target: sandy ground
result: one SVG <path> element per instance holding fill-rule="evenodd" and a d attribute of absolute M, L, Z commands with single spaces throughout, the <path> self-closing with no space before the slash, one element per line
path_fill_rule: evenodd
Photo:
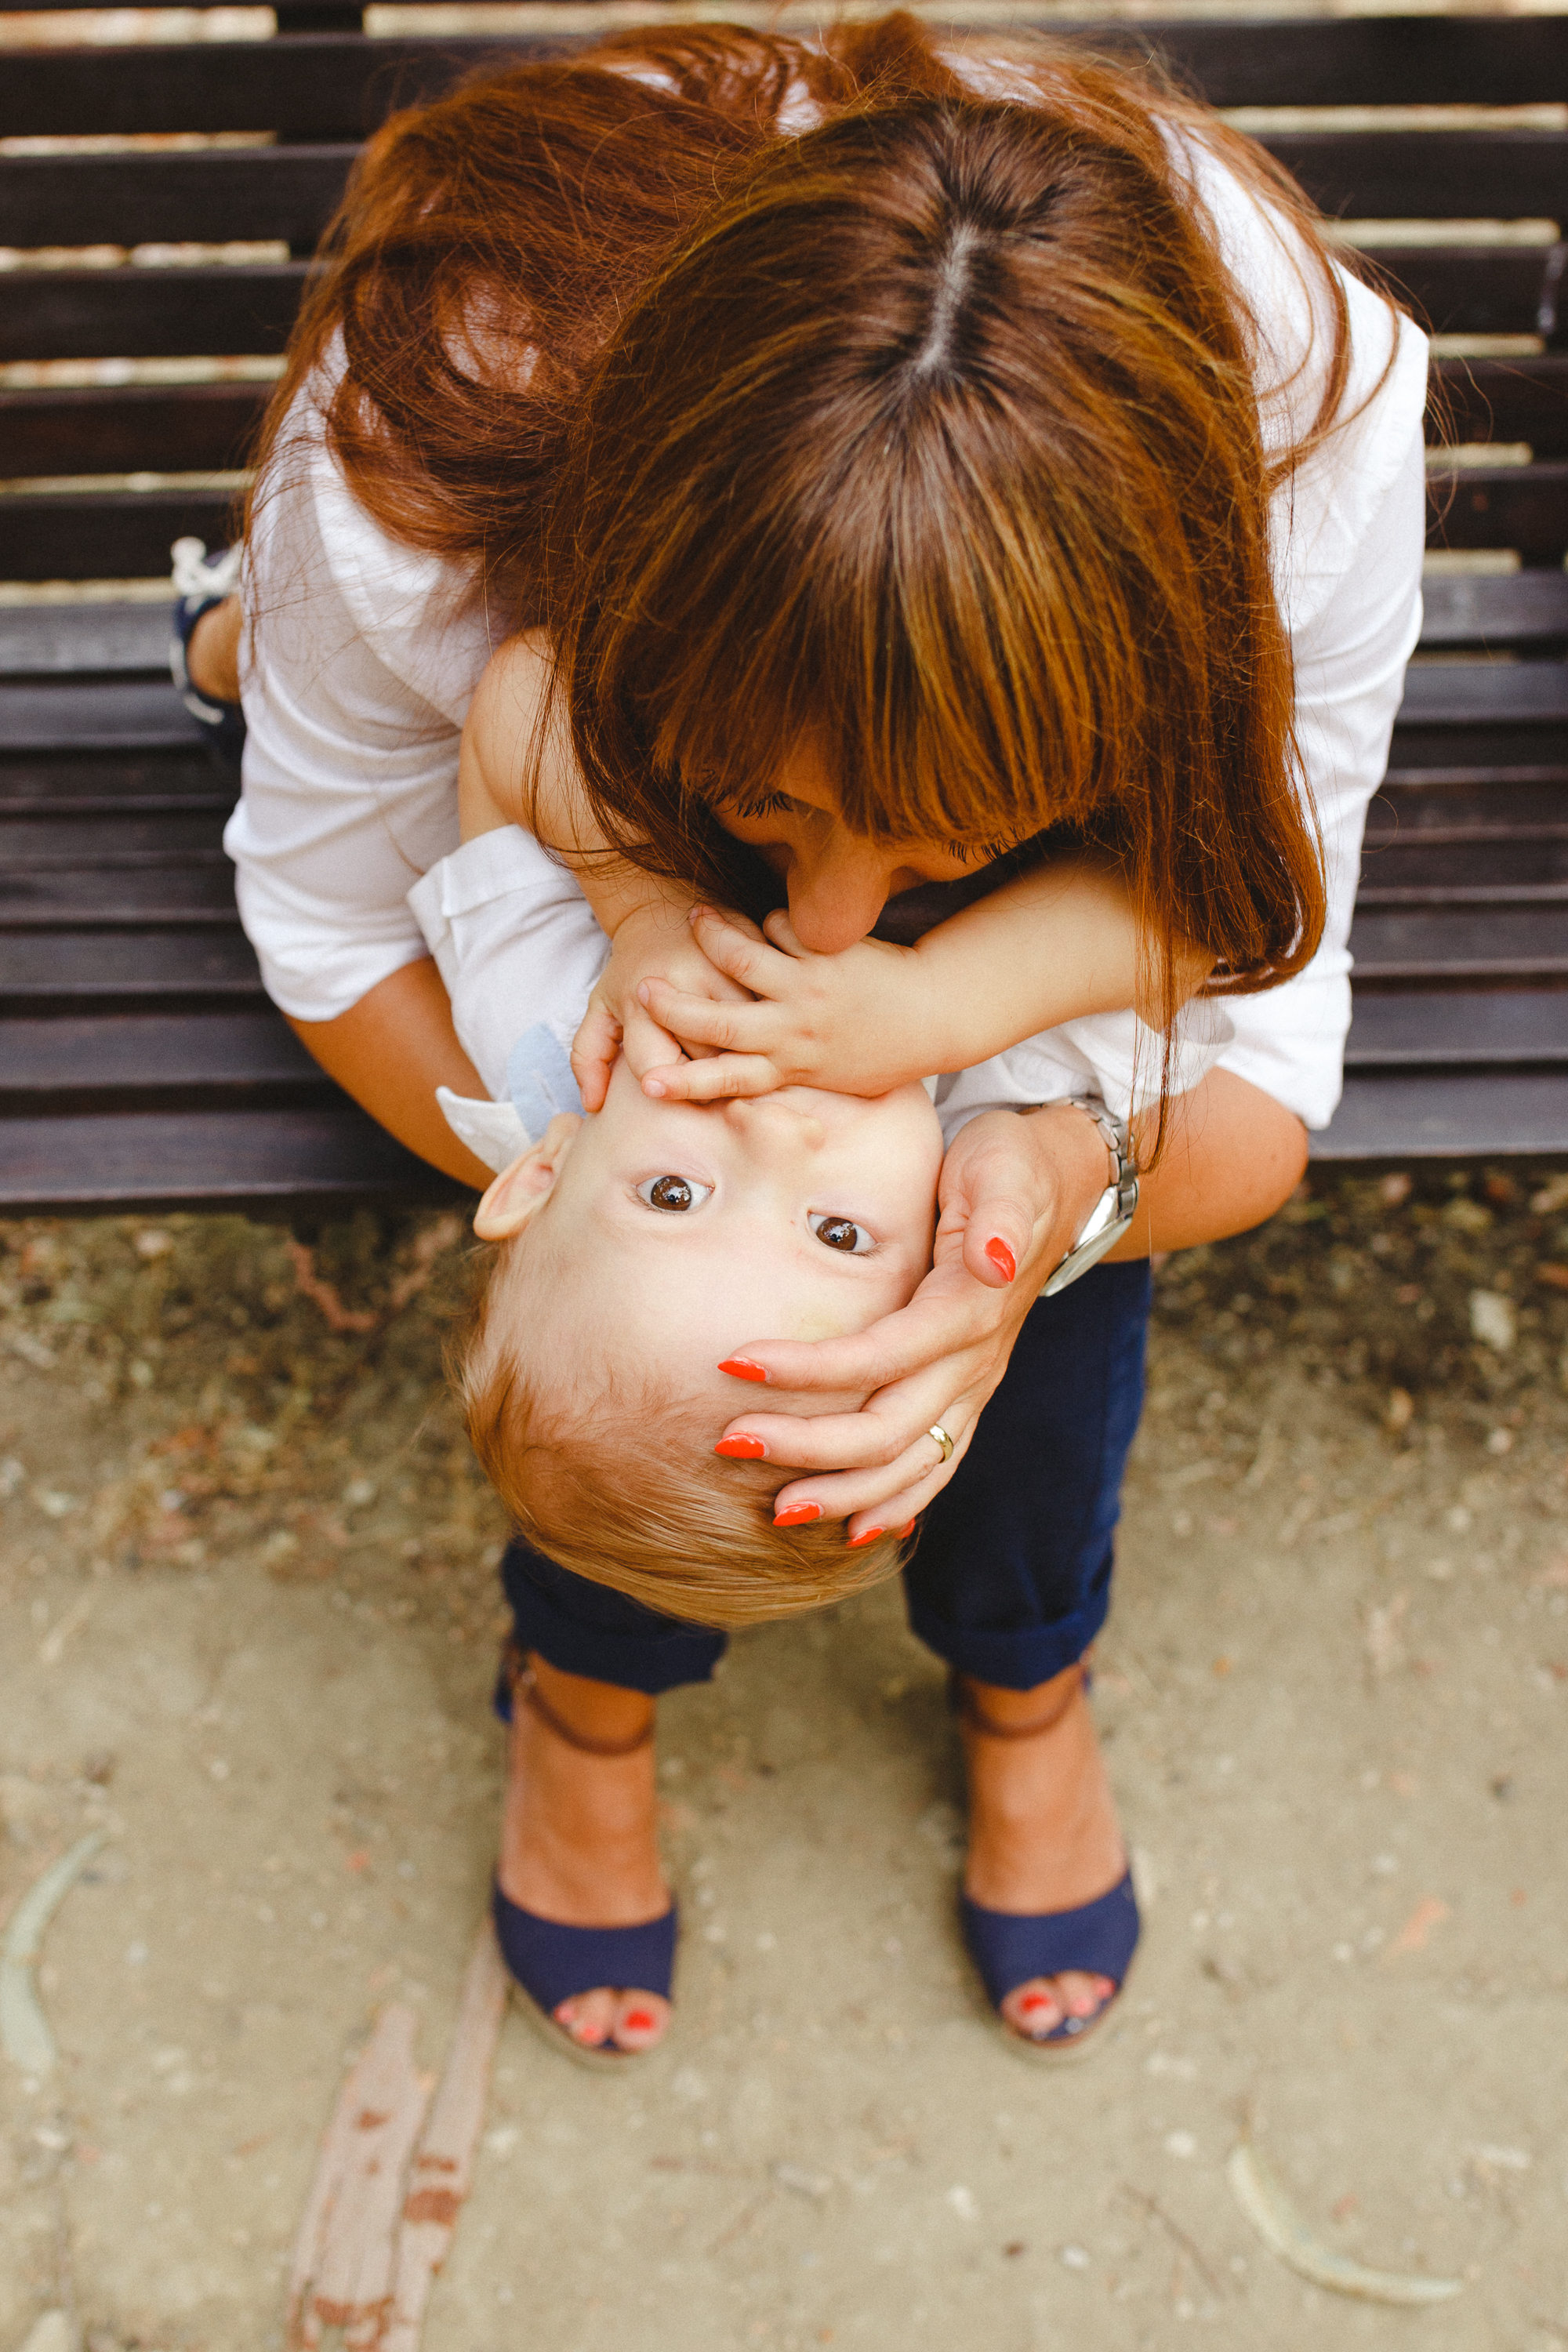
<path fill-rule="evenodd" d="M 686 1909 L 679 2034 L 667 2056 L 608 2084 L 542 2048 L 515 2016 L 505 2027 L 475 2188 L 426 2329 L 429 2352 L 804 2352 L 814 2346 L 1060 2347 L 1426 2345 L 1431 2352 L 1558 2352 L 1568 2344 L 1568 1902 L 1563 1875 L 1568 1644 L 1568 1181 L 1321 1185 L 1259 1236 L 1167 1265 L 1097 1702 L 1148 1904 L 1149 1933 L 1118 2038 L 1088 2066 L 1047 2074 L 1006 2049 L 979 2011 L 952 1921 L 962 1796 L 936 1664 L 906 1634 L 896 1591 L 737 1642 L 715 1685 L 671 1699 L 660 1732 L 670 1860 Z M 438 2064 L 488 1881 L 500 1750 L 489 1714 L 500 1516 L 468 1459 L 439 1373 L 465 1279 L 455 1225 L 364 1221 L 321 1234 L 304 1296 L 287 1233 L 226 1220 L 0 1228 L 0 1911 L 87 1825 L 108 1841 L 50 1929 L 40 1978 L 64 2062 L 37 2084 L 0 2062 L 0 2352 L 53 2305 L 72 2309 L 92 2352 L 262 2352 L 281 2343 L 280 2281 L 323 2123 L 378 2001 L 400 1995 L 419 2011 L 421 2062 Z M 1422 2315 L 1332 2298 L 1279 2266 L 1233 2204 L 1223 2164 L 1250 2133 L 1325 2244 L 1383 2267 L 1462 2276 L 1459 2299 Z"/>

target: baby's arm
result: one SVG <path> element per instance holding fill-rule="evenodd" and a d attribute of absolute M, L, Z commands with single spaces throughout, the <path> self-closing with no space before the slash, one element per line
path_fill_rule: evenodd
<path fill-rule="evenodd" d="M 612 1066 L 621 1052 L 638 1076 L 676 1061 L 687 1039 L 660 1026 L 637 996 L 639 982 L 655 976 L 694 1002 L 740 1000 L 742 991 L 710 964 L 689 926 L 693 894 L 633 866 L 609 849 L 591 816 L 563 721 L 549 708 L 549 645 L 541 632 L 516 635 L 497 651 L 480 681 L 463 731 L 458 783 L 461 838 L 515 824 L 534 835 L 571 873 L 611 944 L 611 954 L 590 997 L 570 1058 L 586 1108 L 601 1107 Z"/>
<path fill-rule="evenodd" d="M 784 914 L 769 916 L 764 930 L 704 909 L 694 919 L 695 933 L 710 960 L 758 1001 L 721 1006 L 699 1003 L 656 982 L 647 983 L 647 1006 L 665 1030 L 708 1045 L 714 1058 L 658 1069 L 644 1080 L 648 1091 L 692 1100 L 764 1092 L 795 1082 L 871 1096 L 922 1075 L 969 1068 L 1065 1022 L 1131 1007 L 1157 1029 L 1200 987 L 1213 962 L 1201 950 L 1178 942 L 1171 1004 L 1163 1003 L 1159 964 L 1140 930 L 1125 885 L 1103 861 L 1073 855 L 1015 878 L 904 949 L 868 940 L 834 956 L 802 950 Z"/>

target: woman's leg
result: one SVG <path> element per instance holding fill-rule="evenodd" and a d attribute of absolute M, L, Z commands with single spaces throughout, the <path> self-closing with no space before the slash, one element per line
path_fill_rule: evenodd
<path fill-rule="evenodd" d="M 542 1706 L 514 1703 L 510 1734 L 508 1785 L 498 1875 L 503 1895 L 538 1916 L 578 1927 L 616 1927 L 652 1920 L 669 1906 L 658 1851 L 655 1758 L 651 1738 L 636 1744 L 651 1725 L 657 1696 L 668 1688 L 709 1678 L 724 1645 L 723 1637 L 656 1614 L 617 1593 L 567 1572 L 515 1540 L 503 1557 L 502 1573 L 518 1652 L 532 1660 Z M 643 1989 L 601 1987 L 563 2000 L 554 2011 L 558 2022 L 585 2045 L 646 2050 L 661 2037 L 668 2020 L 668 2001 Z M 594 1754 L 595 1746 L 623 1752 Z"/>
<path fill-rule="evenodd" d="M 1072 1909 L 1103 1894 L 1123 1875 L 1125 1854 L 1078 1665 L 1107 1615 L 1122 1471 L 1141 1411 L 1151 1278 L 1146 1262 L 1101 1266 L 1032 1312 L 959 1472 L 928 1511 L 906 1582 L 911 1629 L 964 1677 L 981 1717 L 1003 1727 L 1047 1726 L 1033 1738 L 998 1738 L 964 1724 L 971 1808 L 965 1891 L 986 1908 L 1019 1915 Z M 1003 2005 L 1007 2021 L 1026 2035 L 1043 2037 L 1068 2016 L 1087 2017 L 1110 1996 L 1109 1980 L 1069 1971 L 1017 1986 Z"/>

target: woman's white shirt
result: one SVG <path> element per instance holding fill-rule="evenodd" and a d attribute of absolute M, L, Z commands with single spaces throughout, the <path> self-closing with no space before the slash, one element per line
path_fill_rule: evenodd
<path fill-rule="evenodd" d="M 473 571 L 422 553 L 385 535 L 355 500 L 326 445 L 318 400 L 306 389 L 269 468 L 247 551 L 241 693 L 247 726 L 242 798 L 226 831 L 242 919 L 273 1000 L 298 1020 L 335 1019 L 391 973 L 430 951 L 406 894 L 458 845 L 457 768 L 461 725 L 485 665 L 510 626 Z M 1426 340 L 1354 280 L 1345 280 L 1353 342 L 1346 407 L 1365 409 L 1299 468 L 1273 502 L 1271 550 L 1277 595 L 1295 649 L 1300 750 L 1327 858 L 1330 918 L 1320 953 L 1300 977 L 1263 995 L 1226 1000 L 1230 1040 L 1211 1026 L 1200 1055 L 1254 1082 L 1314 1127 L 1326 1124 L 1337 1101 L 1350 1010 L 1348 935 L 1366 807 L 1382 777 L 1406 661 L 1420 632 Z M 1259 383 L 1296 382 L 1262 408 L 1266 440 L 1281 445 L 1314 413 L 1327 338 L 1284 230 L 1205 149 L 1184 153 L 1231 269 L 1266 332 Z M 1115 1105 L 1136 1059 L 1148 1066 L 1129 1014 L 1074 1024 L 1035 1041 L 1037 1101 L 1097 1085 Z M 997 1099 L 1023 1099 L 1007 1055 L 994 1063 Z M 1313 359 L 1298 365 L 1310 326 L 1317 331 Z"/>

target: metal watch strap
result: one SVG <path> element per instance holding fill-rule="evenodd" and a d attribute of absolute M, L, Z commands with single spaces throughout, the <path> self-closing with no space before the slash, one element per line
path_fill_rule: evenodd
<path fill-rule="evenodd" d="M 1084 1227 L 1044 1286 L 1041 1297 L 1051 1297 L 1091 1269 L 1131 1226 L 1139 1201 L 1139 1174 L 1127 1123 L 1115 1119 L 1105 1104 L 1097 1097 L 1070 1097 L 1061 1106 L 1076 1108 L 1092 1120 L 1111 1155 L 1113 1177 L 1092 1208 Z"/>

